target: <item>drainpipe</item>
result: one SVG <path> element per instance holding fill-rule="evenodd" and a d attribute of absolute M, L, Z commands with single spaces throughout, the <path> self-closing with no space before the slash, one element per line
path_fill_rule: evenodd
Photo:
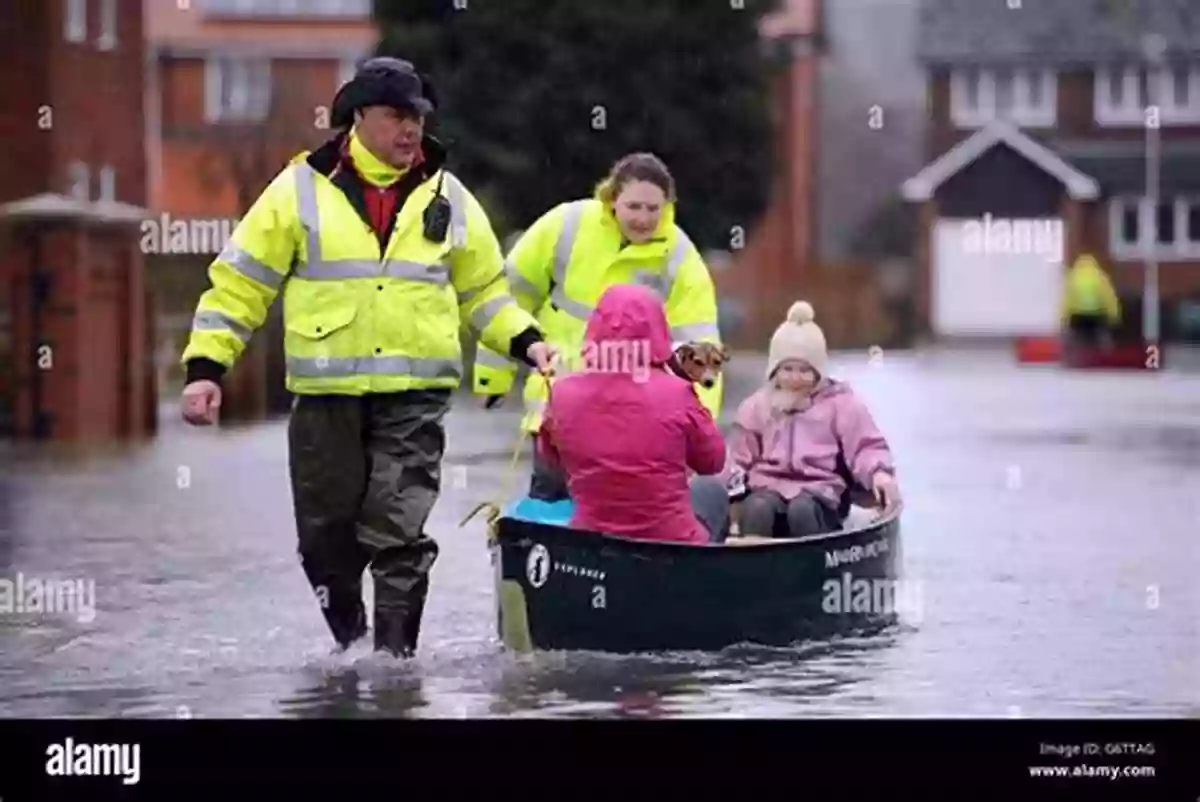
<path fill-rule="evenodd" d="M 1159 34 L 1148 34 L 1143 39 L 1143 51 L 1147 64 L 1146 86 L 1148 106 L 1154 110 L 1155 120 L 1153 126 L 1146 119 L 1146 193 L 1150 209 L 1150 220 L 1153 224 L 1143 228 L 1144 256 L 1143 319 L 1143 339 L 1145 344 L 1158 343 L 1160 336 L 1160 306 L 1159 265 L 1156 251 L 1157 243 L 1157 216 L 1160 197 L 1161 145 L 1160 116 L 1162 111 L 1158 106 L 1157 77 L 1162 65 L 1165 52 L 1165 40 Z"/>

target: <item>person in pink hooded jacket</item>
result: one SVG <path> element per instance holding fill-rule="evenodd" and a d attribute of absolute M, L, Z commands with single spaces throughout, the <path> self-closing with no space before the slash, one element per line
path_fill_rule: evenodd
<path fill-rule="evenodd" d="M 729 495 L 720 477 L 726 458 L 725 440 L 708 410 L 701 403 L 694 386 L 666 368 L 673 351 L 663 302 L 649 289 L 634 285 L 616 285 L 605 291 L 589 319 L 585 335 L 582 370 L 557 379 L 552 386 L 536 445 L 542 458 L 565 471 L 569 494 L 576 504 L 570 526 L 633 539 L 670 540 L 698 543 L 721 542 L 728 533 Z"/>
<path fill-rule="evenodd" d="M 801 537 L 837 531 L 845 525 L 839 508 L 850 477 L 888 511 L 900 501 L 893 458 L 888 445 L 861 399 L 844 383 L 828 377 L 826 342 L 810 304 L 800 301 L 793 304 L 785 321 L 774 333 L 769 348 L 766 385 L 741 403 L 730 438 L 729 464 L 723 477 L 730 486 L 743 484 L 747 494 L 741 504 L 740 534 L 767 537 Z M 839 454 L 844 460 L 844 469 L 838 470 Z"/>

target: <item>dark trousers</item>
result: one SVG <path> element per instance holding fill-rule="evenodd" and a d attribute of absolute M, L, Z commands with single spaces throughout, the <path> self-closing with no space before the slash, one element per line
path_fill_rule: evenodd
<path fill-rule="evenodd" d="M 566 476 L 562 470 L 546 462 L 537 452 L 535 447 L 533 458 L 533 466 L 530 481 L 529 496 L 534 499 L 547 502 L 555 502 L 570 499 Z"/>
<path fill-rule="evenodd" d="M 375 588 L 375 648 L 403 656 L 415 652 L 429 584 L 429 573 L 438 555 L 438 545 L 423 530 L 440 490 L 440 468 L 445 446 L 443 419 L 449 406 L 450 391 L 429 390 L 363 396 L 297 396 L 289 424 L 289 459 L 300 560 L 334 638 L 343 648 L 367 633 L 361 583 L 363 571 L 370 566 Z"/>
<path fill-rule="evenodd" d="M 808 493 L 802 493 L 789 502 L 781 495 L 775 491 L 760 489 L 751 492 L 742 502 L 739 528 L 741 534 L 775 538 L 802 537 L 833 532 L 842 528 L 843 522 L 834 507 L 823 499 Z"/>
<path fill-rule="evenodd" d="M 1076 342 L 1092 345 L 1106 345 L 1112 337 L 1111 327 L 1103 314 L 1071 314 L 1068 320 L 1068 326 L 1071 333 Z"/>

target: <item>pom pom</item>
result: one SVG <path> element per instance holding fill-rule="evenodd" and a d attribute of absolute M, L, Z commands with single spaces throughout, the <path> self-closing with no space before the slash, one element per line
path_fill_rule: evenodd
<path fill-rule="evenodd" d="M 790 308 L 787 315 L 787 321 L 794 324 L 800 325 L 814 321 L 815 313 L 812 305 L 805 301 L 796 301 Z"/>

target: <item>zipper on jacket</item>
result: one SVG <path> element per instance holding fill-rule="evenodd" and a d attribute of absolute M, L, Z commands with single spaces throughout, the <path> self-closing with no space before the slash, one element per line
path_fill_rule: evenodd
<path fill-rule="evenodd" d="M 789 472 L 794 470 L 794 464 L 795 426 L 797 412 L 788 412 L 787 421 L 789 435 L 788 439 L 787 462 L 786 468 Z"/>

